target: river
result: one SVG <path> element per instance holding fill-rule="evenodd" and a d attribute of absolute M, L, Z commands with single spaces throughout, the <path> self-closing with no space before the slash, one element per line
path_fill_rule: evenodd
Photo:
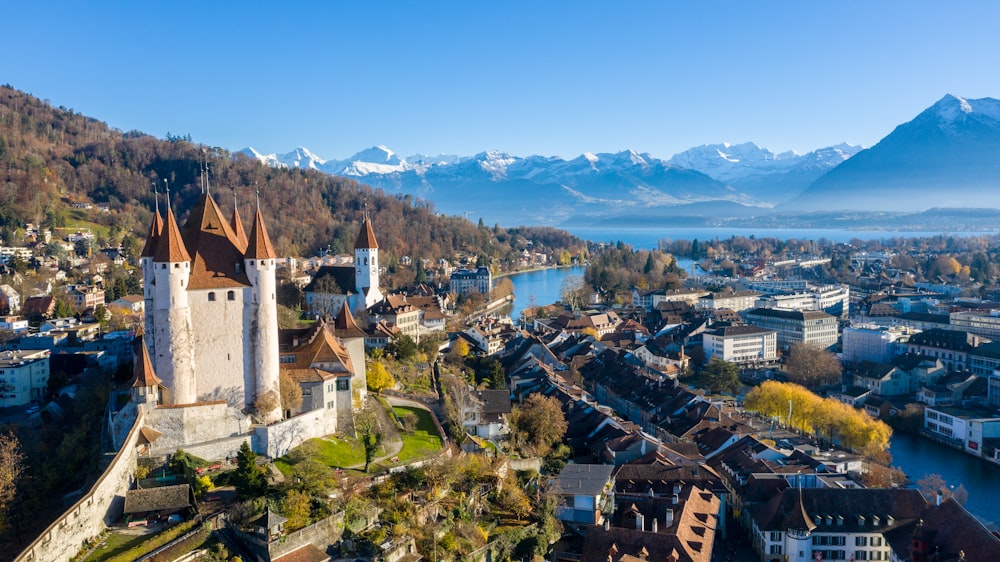
<path fill-rule="evenodd" d="M 913 484 L 930 474 L 939 474 L 950 487 L 964 486 L 970 495 L 965 505 L 968 511 L 983 521 L 996 524 L 1000 519 L 1000 466 L 994 465 L 957 450 L 921 437 L 903 433 L 894 433 L 889 447 L 893 458 L 892 464 L 903 470 Z"/>

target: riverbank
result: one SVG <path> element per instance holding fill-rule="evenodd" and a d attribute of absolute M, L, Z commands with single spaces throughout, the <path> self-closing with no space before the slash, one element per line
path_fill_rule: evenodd
<path fill-rule="evenodd" d="M 494 276 L 495 279 L 514 276 L 542 271 L 581 267 L 585 268 L 588 264 L 567 264 L 569 265 L 564 265 L 542 266 L 526 269 L 508 272 L 500 273 Z"/>

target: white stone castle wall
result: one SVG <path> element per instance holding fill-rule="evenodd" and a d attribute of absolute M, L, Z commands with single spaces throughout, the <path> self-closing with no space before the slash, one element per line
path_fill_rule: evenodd
<path fill-rule="evenodd" d="M 243 409 L 252 401 L 253 380 L 247 352 L 250 334 L 246 309 L 250 288 L 188 290 L 193 337 L 194 363 L 197 401 L 226 400 L 230 406 Z M 214 295 L 215 301 L 208 300 L 210 293 Z M 234 300 L 227 299 L 231 291 Z"/>
<path fill-rule="evenodd" d="M 90 490 L 42 533 L 38 538 L 14 559 L 18 562 L 56 562 L 69 560 L 79 552 L 85 541 L 98 535 L 122 517 L 125 494 L 133 482 L 137 457 L 136 443 L 143 423 L 143 417 L 140 413 L 124 443 L 108 467 Z"/>
<path fill-rule="evenodd" d="M 250 313 L 252 338 L 246 339 L 253 344 L 253 356 L 254 390 L 257 396 L 271 391 L 279 396 L 279 370 L 280 366 L 277 321 L 275 259 L 266 260 L 247 260 L 247 272 L 254 286 L 251 292 L 253 299 Z M 281 414 L 280 407 L 264 415 L 265 420 L 271 422 L 280 420 Z"/>
<path fill-rule="evenodd" d="M 255 452 L 275 458 L 285 455 L 289 451 L 309 439 L 321 437 L 337 432 L 336 410 L 321 409 L 308 412 L 287 420 L 267 426 L 259 426 L 255 428 L 254 441 L 251 446 Z"/>
<path fill-rule="evenodd" d="M 163 434 L 151 446 L 150 453 L 153 457 L 174 453 L 179 448 L 190 451 L 193 447 L 204 447 L 211 442 L 227 440 L 240 437 L 244 440 L 251 430 L 250 420 L 240 412 L 224 403 L 212 403 L 187 406 L 154 408 L 147 412 L 147 426 Z M 226 455 L 207 459 L 216 460 Z"/>

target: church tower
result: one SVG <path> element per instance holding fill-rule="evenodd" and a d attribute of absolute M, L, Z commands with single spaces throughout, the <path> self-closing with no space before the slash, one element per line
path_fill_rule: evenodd
<path fill-rule="evenodd" d="M 253 354 L 252 363 L 255 390 L 258 397 L 271 393 L 275 398 L 279 398 L 279 351 L 276 294 L 276 255 L 270 240 L 258 205 L 244 258 L 247 273 L 251 286 L 250 311 Z M 269 412 L 262 412 L 266 422 L 281 420 L 281 410 L 280 405 Z"/>
<path fill-rule="evenodd" d="M 366 309 L 381 301 L 383 297 L 379 289 L 379 281 L 378 244 L 366 209 L 360 231 L 355 244 L 355 280 L 356 290 L 363 296 Z"/>

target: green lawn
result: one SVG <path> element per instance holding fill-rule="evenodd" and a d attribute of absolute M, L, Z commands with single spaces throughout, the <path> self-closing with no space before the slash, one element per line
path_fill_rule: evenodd
<path fill-rule="evenodd" d="M 330 436 L 325 438 L 311 439 L 306 443 L 313 443 L 317 448 L 317 459 L 331 467 L 345 467 L 365 463 L 364 450 L 355 439 L 343 439 Z M 284 475 L 290 475 L 292 464 L 287 455 L 275 460 L 274 464 Z"/>
<path fill-rule="evenodd" d="M 432 418 L 430 412 L 421 408 L 415 408 L 398 406 L 393 408 L 397 416 L 402 417 L 411 413 L 417 416 L 418 420 L 414 433 L 401 432 L 403 446 L 397 456 L 400 463 L 430 455 L 440 450 L 443 444 L 442 439 Z"/>
<path fill-rule="evenodd" d="M 113 532 L 108 535 L 104 544 L 92 552 L 82 560 L 83 562 L 100 561 L 125 552 L 130 549 L 140 544 L 151 537 L 153 535 L 139 535 Z"/>

